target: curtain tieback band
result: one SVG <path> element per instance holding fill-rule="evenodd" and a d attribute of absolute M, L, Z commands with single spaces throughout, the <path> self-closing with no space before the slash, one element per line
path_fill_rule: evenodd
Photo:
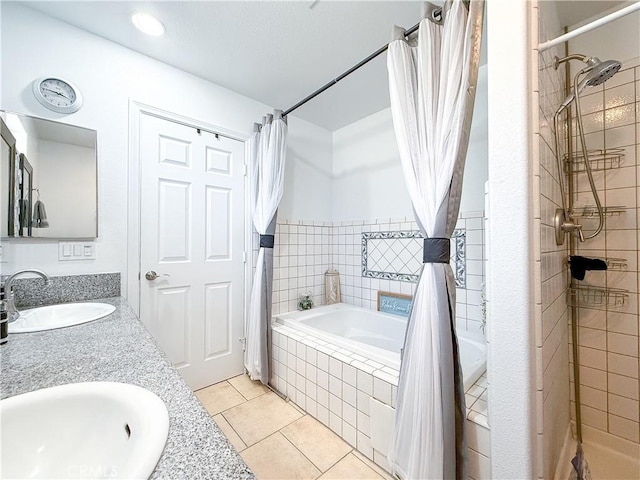
<path fill-rule="evenodd" d="M 274 248 L 274 235 L 260 235 L 260 247 L 263 248 Z"/>
<path fill-rule="evenodd" d="M 450 259 L 450 238 L 424 238 L 423 255 L 423 263 L 449 263 Z"/>

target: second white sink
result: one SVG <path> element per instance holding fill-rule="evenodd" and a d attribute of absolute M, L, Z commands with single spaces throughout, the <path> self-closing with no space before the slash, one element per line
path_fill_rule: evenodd
<path fill-rule="evenodd" d="M 84 479 L 146 479 L 151 475 L 162 453 L 168 436 L 169 416 L 164 402 L 152 392 L 134 385 L 111 382 L 88 382 L 57 386 L 7 398 L 0 402 L 0 440 L 2 444 L 0 455 L 0 479 L 61 479 L 79 478 Z"/>
<path fill-rule="evenodd" d="M 101 303 L 70 303 L 34 308 L 20 311 L 20 315 L 16 321 L 9 323 L 9 333 L 24 333 L 68 327 L 96 320 L 114 312 L 115 308 L 113 305 Z"/>

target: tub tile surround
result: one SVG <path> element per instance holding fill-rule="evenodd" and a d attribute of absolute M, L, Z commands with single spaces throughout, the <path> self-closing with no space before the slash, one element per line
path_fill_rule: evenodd
<path fill-rule="evenodd" d="M 389 471 L 385 454 L 374 448 L 376 440 L 372 440 L 373 431 L 371 415 L 372 402 L 377 401 L 385 414 L 391 416 L 396 404 L 399 371 L 342 348 L 337 347 L 311 335 L 307 335 L 286 325 L 274 324 L 272 356 L 273 373 L 272 386 L 288 398 L 301 409 L 328 427 L 356 450 L 385 470 Z M 470 478 L 490 478 L 490 445 L 487 415 L 487 379 L 485 374 L 466 391 L 469 471 Z"/>
<path fill-rule="evenodd" d="M 23 307 L 48 305 L 53 304 L 82 301 L 120 296 L 121 282 L 121 273 L 103 273 L 101 274 L 88 274 L 64 276 L 52 276 L 47 284 L 40 278 L 17 278 L 14 282 L 15 303 L 18 308 Z"/>
<path fill-rule="evenodd" d="M 620 148 L 624 153 L 624 159 L 619 167 L 593 173 L 604 206 L 623 206 L 622 214 L 606 217 L 604 231 L 596 237 L 579 245 L 577 254 L 593 258 L 620 258 L 626 261 L 626 267 L 604 272 L 588 272 L 582 284 L 628 290 L 628 300 L 620 309 L 609 306 L 591 308 L 586 306 L 578 309 L 580 367 L 581 381 L 582 420 L 585 425 L 639 444 L 640 440 L 639 312 L 638 233 L 640 196 L 640 111 L 640 58 L 624 61 L 621 71 L 601 86 L 590 88 L 583 99 L 587 148 Z M 576 206 L 594 204 L 586 176 L 582 173 L 577 176 L 576 185 L 577 195 Z M 595 226 L 595 220 L 586 218 L 582 221 L 587 232 Z M 573 416 L 574 400 L 572 393 L 571 401 Z"/>
<path fill-rule="evenodd" d="M 397 371 L 347 350 L 334 347 L 319 339 L 296 331 L 284 325 L 275 324 L 273 340 L 273 371 L 272 386 L 304 411 L 328 427 L 361 454 L 388 472 L 386 455 L 373 448 L 371 434 L 370 402 L 377 401 L 387 416 L 395 407 L 398 379 Z M 372 221 L 318 222 L 278 220 L 274 253 L 273 315 L 297 310 L 298 297 L 304 293 L 310 293 L 316 307 L 325 304 L 324 274 L 329 268 L 339 271 L 342 302 L 373 310 L 377 310 L 377 291 L 413 295 L 415 283 L 362 277 L 362 232 L 414 231 L 419 229 L 412 217 L 376 219 Z M 466 288 L 456 288 L 456 328 L 484 335 L 483 320 L 483 286 L 486 269 L 485 228 L 484 211 L 460 213 L 456 227 L 466 234 Z M 487 379 L 485 374 L 466 393 L 467 409 L 469 476 L 476 479 L 490 478 L 490 441 L 487 416 Z"/>
<path fill-rule="evenodd" d="M 336 269 L 340 274 L 340 283 L 342 302 L 373 310 L 377 310 L 377 291 L 384 291 L 412 295 L 416 284 L 405 281 L 370 278 L 362 276 L 362 232 L 415 231 L 419 229 L 411 216 L 392 219 L 387 218 L 370 221 L 329 222 L 279 221 L 277 225 L 274 260 L 273 315 L 296 310 L 299 296 L 310 291 L 315 306 L 325 305 L 324 273 L 329 269 Z M 482 211 L 474 212 L 462 212 L 455 227 L 466 232 L 466 288 L 456 288 L 456 320 L 458 328 L 476 333 L 484 334 L 483 323 L 483 287 L 486 268 L 486 254 L 484 246 L 484 215 Z"/>

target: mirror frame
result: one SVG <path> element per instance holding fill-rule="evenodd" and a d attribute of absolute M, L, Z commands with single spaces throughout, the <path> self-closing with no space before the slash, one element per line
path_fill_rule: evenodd
<path fill-rule="evenodd" d="M 14 209 L 15 201 L 16 157 L 16 140 L 6 124 L 2 118 L 0 118 L 0 135 L 3 141 L 5 141 L 9 147 L 9 153 L 10 157 L 9 166 L 9 196 L 7 209 L 8 237 L 13 237 L 15 233 L 14 222 L 15 218 Z"/>
<path fill-rule="evenodd" d="M 24 236 L 28 237 L 32 237 L 32 220 L 33 200 L 32 196 L 33 188 L 33 169 L 26 156 L 21 152 L 19 155 L 19 168 L 21 173 L 20 178 L 20 189 L 21 195 L 20 202 L 19 229 L 18 233 L 20 237 Z M 29 174 L 28 184 L 25 186 L 25 171 Z M 26 211 L 23 211 L 23 203 L 26 199 L 27 205 Z M 12 177 L 15 181 L 18 177 Z M 26 236 L 25 233 L 25 227 L 26 229 Z"/>

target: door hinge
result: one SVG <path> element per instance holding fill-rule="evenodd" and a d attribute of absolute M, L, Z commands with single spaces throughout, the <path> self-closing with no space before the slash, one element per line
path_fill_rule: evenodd
<path fill-rule="evenodd" d="M 244 164 L 243 165 L 243 175 L 246 176 L 247 176 L 248 172 L 248 168 L 246 163 Z"/>
<path fill-rule="evenodd" d="M 247 254 L 246 250 L 244 250 L 242 255 L 243 263 L 246 263 L 247 259 Z"/>
<path fill-rule="evenodd" d="M 245 351 L 246 351 L 246 338 L 244 337 L 242 338 L 240 338 L 239 341 L 240 342 L 242 346 L 242 350 Z"/>

